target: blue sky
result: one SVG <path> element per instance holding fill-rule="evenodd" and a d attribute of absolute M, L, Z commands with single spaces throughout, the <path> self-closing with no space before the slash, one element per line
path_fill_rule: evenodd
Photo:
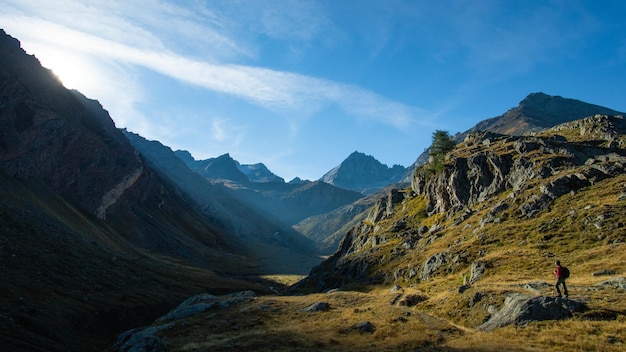
<path fill-rule="evenodd" d="M 200 1 L 119 0 L 0 0 L 0 28 L 21 41 L 23 48 L 56 73 L 65 85 L 101 102 L 118 125 L 175 149 L 188 149 L 197 160 L 228 154 L 243 164 L 262 162 L 282 178 L 318 179 L 355 150 L 371 155 L 386 164 L 409 166 L 430 145 L 433 131 L 440 129 L 453 133 L 465 131 L 481 120 L 499 115 L 518 104 L 528 93 L 539 92 L 582 100 L 626 112 L 626 1 L 517 1 L 323 0 L 315 1 L 259 0 Z"/>

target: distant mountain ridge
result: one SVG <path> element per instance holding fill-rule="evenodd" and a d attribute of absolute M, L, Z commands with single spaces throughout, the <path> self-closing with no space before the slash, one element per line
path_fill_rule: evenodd
<path fill-rule="evenodd" d="M 174 152 L 188 167 L 209 179 L 226 179 L 238 182 L 244 183 L 248 181 L 262 183 L 274 182 L 285 183 L 284 179 L 271 172 L 263 163 L 249 164 L 241 164 L 236 160 L 231 157 L 228 153 L 216 158 L 211 158 L 204 160 L 195 160 L 191 154 L 185 150 L 178 150 Z M 239 172 L 235 171 L 236 168 Z"/>
<path fill-rule="evenodd" d="M 191 169 L 212 183 L 223 185 L 235 192 L 239 198 L 263 211 L 270 216 L 276 218 L 288 226 L 292 226 L 305 218 L 326 213 L 357 200 L 364 196 L 358 192 L 334 186 L 321 181 L 304 181 L 295 179 L 288 183 L 268 170 L 264 164 L 242 165 L 227 154 L 214 158 L 197 161 L 187 151 L 178 151 L 174 153 Z M 158 159 L 153 161 L 158 163 Z"/>
<path fill-rule="evenodd" d="M 381 163 L 372 156 L 356 151 L 351 154 L 339 165 L 332 169 L 320 178 L 321 181 L 331 184 L 337 187 L 358 191 L 364 194 L 371 194 L 391 184 L 399 182 L 406 171 L 406 168 L 400 165 L 393 165 L 391 168 Z"/>

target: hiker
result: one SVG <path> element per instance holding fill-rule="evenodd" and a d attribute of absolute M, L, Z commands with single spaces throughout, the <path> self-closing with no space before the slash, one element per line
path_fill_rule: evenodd
<path fill-rule="evenodd" d="M 559 299 L 561 296 L 561 292 L 559 286 L 560 285 L 562 285 L 566 300 L 568 297 L 568 291 L 567 289 L 565 280 L 569 277 L 568 273 L 568 269 L 562 266 L 559 260 L 557 260 L 555 264 L 556 264 L 556 269 L 554 272 L 556 279 L 555 287 L 557 291 Z"/>

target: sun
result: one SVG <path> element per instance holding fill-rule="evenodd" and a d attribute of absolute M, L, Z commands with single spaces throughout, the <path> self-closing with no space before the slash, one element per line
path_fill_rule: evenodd
<path fill-rule="evenodd" d="M 66 88 L 80 90 L 87 87 L 93 81 L 89 78 L 94 76 L 94 72 L 91 69 L 93 65 L 89 63 L 88 59 L 83 56 L 74 53 L 70 51 L 50 48 L 38 55 L 37 55 L 43 66 L 51 70 L 59 79 Z"/>

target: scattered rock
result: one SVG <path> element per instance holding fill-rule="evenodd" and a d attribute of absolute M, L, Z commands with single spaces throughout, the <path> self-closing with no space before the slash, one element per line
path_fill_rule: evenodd
<path fill-rule="evenodd" d="M 616 278 L 597 284 L 598 286 L 609 287 L 617 289 L 626 289 L 626 279 L 623 277 L 618 277 L 620 278 Z"/>
<path fill-rule="evenodd" d="M 599 276 L 609 276 L 617 274 L 615 272 L 615 271 L 607 269 L 603 269 L 605 270 L 600 270 L 592 273 L 592 276 L 596 277 Z"/>
<path fill-rule="evenodd" d="M 407 228 L 407 220 L 406 218 L 402 218 L 394 223 L 395 224 L 392 224 L 389 230 L 391 232 L 399 232 Z"/>
<path fill-rule="evenodd" d="M 162 338 L 157 336 L 157 333 L 163 330 L 167 329 L 173 325 L 172 323 L 162 325 L 130 330 L 123 333 L 119 336 L 115 345 L 114 348 L 120 352 L 166 352 L 166 345 Z"/>
<path fill-rule="evenodd" d="M 470 284 L 474 283 L 480 279 L 483 275 L 486 267 L 484 263 L 479 261 L 480 262 L 475 262 L 472 264 L 471 271 L 470 280 Z"/>
<path fill-rule="evenodd" d="M 483 293 L 477 292 L 471 297 L 468 304 L 470 308 L 471 307 L 472 307 L 482 300 L 483 296 L 485 295 L 481 294 Z"/>
<path fill-rule="evenodd" d="M 372 333 L 376 330 L 375 325 L 368 321 L 363 321 L 365 322 L 359 322 L 353 325 L 348 329 L 344 330 L 344 332 L 347 332 L 351 330 L 355 330 L 361 333 Z"/>
<path fill-rule="evenodd" d="M 428 297 L 423 295 L 417 294 L 410 294 L 405 297 L 399 304 L 402 306 L 412 307 L 424 301 L 428 300 Z"/>
<path fill-rule="evenodd" d="M 186 300 L 173 310 L 156 320 L 157 323 L 161 323 L 180 319 L 194 315 L 199 314 L 214 308 L 227 308 L 234 304 L 238 304 L 256 297 L 255 291 L 243 291 L 221 296 L 216 296 L 204 293 L 192 297 Z"/>
<path fill-rule="evenodd" d="M 326 311 L 330 310 L 330 304 L 326 302 L 317 302 L 306 308 L 302 309 L 302 311 L 307 312 L 315 312 Z"/>
<path fill-rule="evenodd" d="M 447 259 L 445 253 L 440 253 L 433 255 L 425 261 L 422 267 L 422 271 L 420 275 L 420 280 L 423 281 L 427 279 L 434 273 L 443 265 L 447 263 Z"/>
<path fill-rule="evenodd" d="M 544 282 L 530 282 L 528 283 L 523 285 L 523 288 L 535 292 L 539 292 L 542 290 L 544 290 L 551 286 L 548 283 Z"/>
<path fill-rule="evenodd" d="M 390 293 L 400 293 L 404 291 L 404 289 L 402 287 L 398 285 L 394 285 L 390 290 Z"/>

